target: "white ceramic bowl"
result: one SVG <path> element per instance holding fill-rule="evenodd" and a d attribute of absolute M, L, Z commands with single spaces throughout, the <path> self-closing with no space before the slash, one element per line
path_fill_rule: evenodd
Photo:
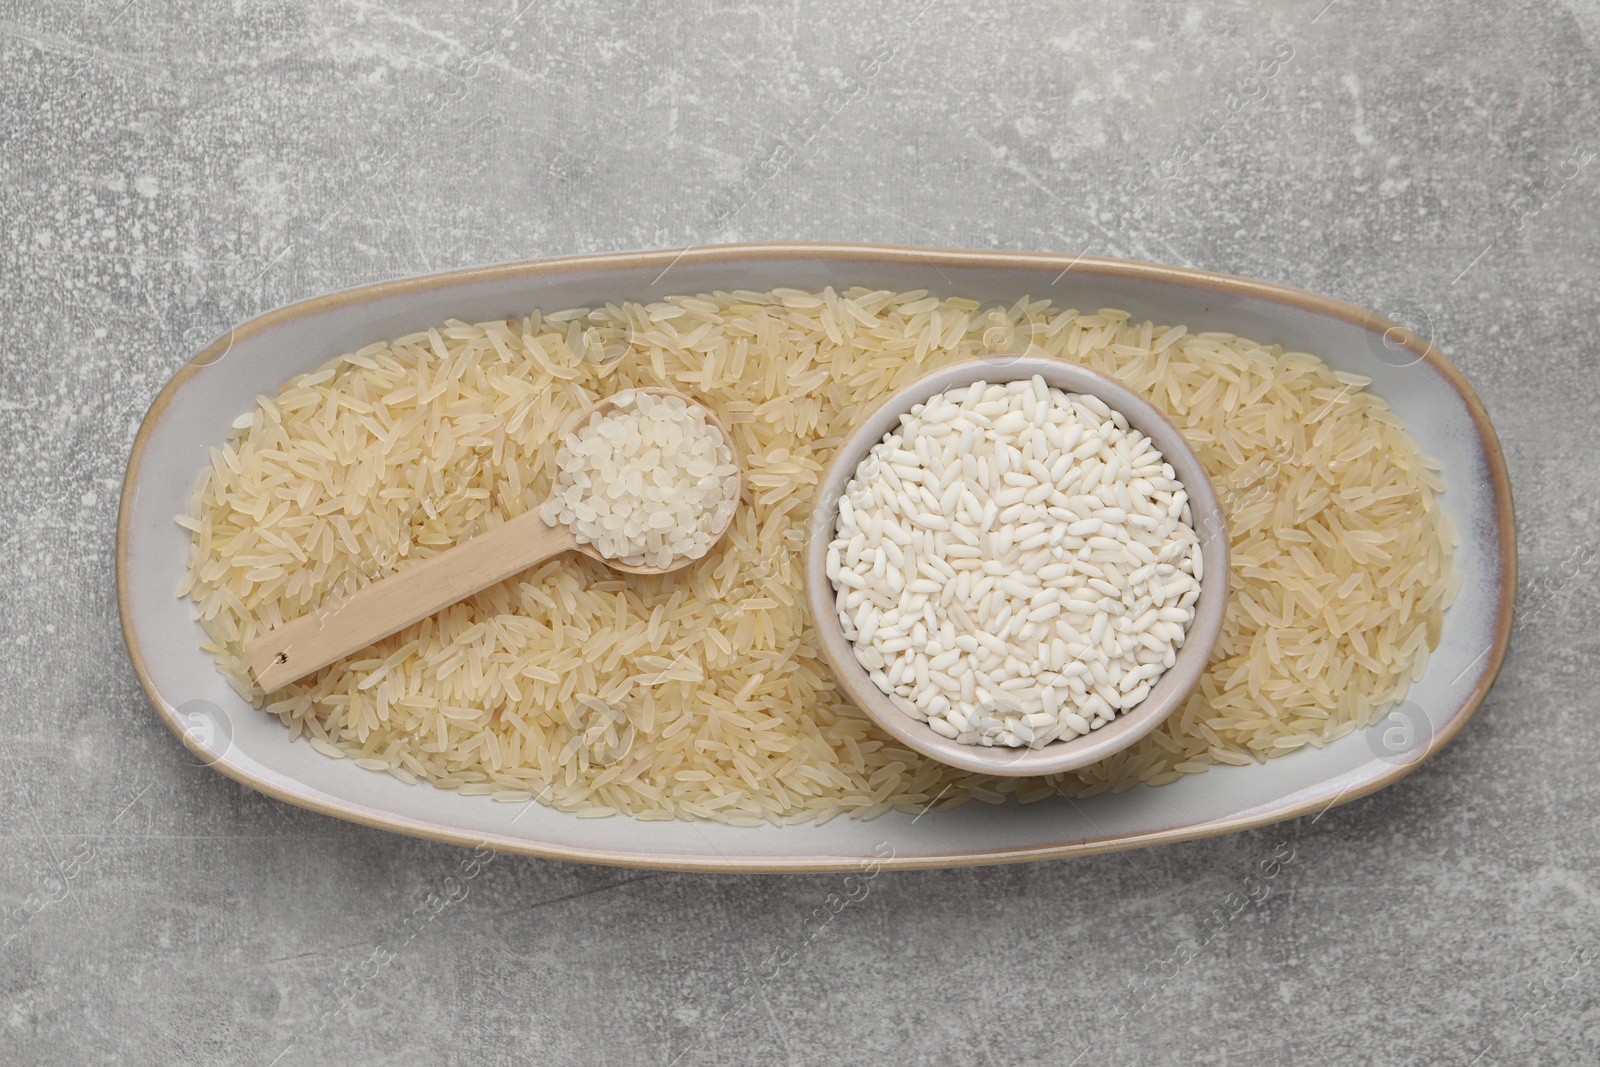
<path fill-rule="evenodd" d="M 1186 700 L 1198 683 L 1221 630 L 1228 590 L 1228 544 L 1223 513 L 1206 471 L 1179 431 L 1163 414 L 1127 387 L 1087 367 L 1047 357 L 997 356 L 948 366 L 921 378 L 888 397 L 842 442 L 824 476 L 807 544 L 807 597 L 822 646 L 838 681 L 853 702 L 886 731 L 913 750 L 958 768 L 1005 776 L 1051 775 L 1093 763 L 1128 747 L 1150 733 Z M 873 447 L 899 427 L 902 416 L 934 396 L 981 381 L 994 384 L 1035 378 L 1070 393 L 1093 395 L 1124 415 L 1131 427 L 1147 435 L 1171 465 L 1189 496 L 1193 526 L 1200 538 L 1204 573 L 1193 619 L 1173 666 L 1160 675 L 1145 700 L 1088 734 L 1052 742 L 1038 749 L 964 744 L 945 737 L 896 708 L 860 664 L 837 616 L 835 588 L 825 573 L 825 554 L 836 533 L 839 499 Z"/>

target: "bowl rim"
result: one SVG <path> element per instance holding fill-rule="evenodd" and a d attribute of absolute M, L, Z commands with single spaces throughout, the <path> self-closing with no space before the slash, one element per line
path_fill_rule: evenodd
<path fill-rule="evenodd" d="M 1155 730 L 1186 702 L 1199 683 L 1222 630 L 1228 593 L 1230 561 L 1226 519 L 1208 473 L 1179 429 L 1162 412 L 1123 383 L 1082 364 L 1049 356 L 1000 354 L 965 360 L 932 371 L 901 387 L 873 408 L 837 447 L 823 475 L 807 535 L 805 589 L 822 650 L 841 688 L 866 716 L 904 745 L 927 757 L 964 770 L 1009 777 L 1049 775 L 1087 766 L 1123 751 Z M 872 448 L 900 426 L 902 416 L 934 396 L 978 382 L 1002 384 L 1036 377 L 1071 394 L 1096 396 L 1153 441 L 1188 493 L 1193 525 L 1199 535 L 1204 569 L 1194 616 L 1173 665 L 1162 673 L 1146 699 L 1091 733 L 1052 742 L 1040 748 L 970 745 L 945 737 L 896 708 L 857 660 L 836 613 L 836 590 L 826 574 L 826 552 L 836 529 L 839 500 Z"/>

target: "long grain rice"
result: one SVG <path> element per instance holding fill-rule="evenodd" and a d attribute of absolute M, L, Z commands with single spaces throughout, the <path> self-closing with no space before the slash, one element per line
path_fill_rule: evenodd
<path fill-rule="evenodd" d="M 987 309 L 972 300 L 858 289 L 719 293 L 473 324 L 458 321 L 358 350 L 259 398 L 202 470 L 183 526 L 192 533 L 189 572 L 178 592 L 191 597 L 219 669 L 238 691 L 323 752 L 467 794 L 523 803 L 529 796 L 584 817 L 618 812 L 755 825 L 1019 799 L 1116 791 L 1323 744 L 1365 726 L 1405 693 L 1437 639 L 1450 594 L 1453 535 L 1435 498 L 1443 482 L 1364 377 L 1333 371 L 1315 357 L 1235 337 L 1135 321 L 1118 309 L 1062 310 L 1040 300 Z M 1229 511 L 1233 592 L 1222 635 L 1196 695 L 1149 739 L 1090 768 L 1046 779 L 990 779 L 944 767 L 896 745 L 844 700 L 821 662 L 800 591 L 809 511 L 830 452 L 874 400 L 941 365 L 978 355 L 1024 353 L 1073 359 L 1124 381 L 1168 414 L 1197 449 Z M 538 505 L 548 493 L 557 444 L 551 432 L 604 394 L 662 384 L 697 395 L 730 429 L 747 474 L 745 496 L 724 542 L 696 565 L 668 577 L 626 578 L 571 554 L 488 589 L 269 697 L 253 684 L 241 648 L 252 637 Z"/>

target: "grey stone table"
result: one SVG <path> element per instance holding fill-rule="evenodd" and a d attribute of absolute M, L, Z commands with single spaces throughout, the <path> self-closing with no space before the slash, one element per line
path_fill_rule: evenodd
<path fill-rule="evenodd" d="M 1593 1063 L 1600 1040 L 1596 545 L 1600 206 L 1600 5 L 1542 0 L 1137 2 L 894 0 L 884 4 L 556 0 L 236 0 L 0 0 L 0 618 L 0 1064 L 674 1064 Z M 145 405 L 191 350 L 229 324 L 288 301 L 360 283 L 471 264 L 580 252 L 781 238 L 1058 250 L 1188 264 L 1317 289 L 1388 311 L 1436 341 L 1470 376 L 1502 430 L 1516 485 L 1523 578 L 1516 642 L 1497 688 L 1456 743 L 1396 786 L 1320 818 L 1157 850 L 1008 868 L 885 874 L 785 969 L 747 985 L 773 951 L 793 942 L 836 878 L 663 875 L 500 856 L 433 922 L 406 922 L 465 853 L 332 820 L 266 799 L 194 763 L 148 707 L 122 651 L 113 594 L 113 517 L 126 454 Z M 1286 877 L 1190 959 L 1201 922 L 1282 841 L 1298 850 Z"/>

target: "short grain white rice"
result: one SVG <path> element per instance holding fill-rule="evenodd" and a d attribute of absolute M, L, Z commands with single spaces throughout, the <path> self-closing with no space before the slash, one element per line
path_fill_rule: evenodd
<path fill-rule="evenodd" d="M 901 712 L 961 744 L 1037 748 L 1098 729 L 1143 701 L 1183 644 L 1199 593 L 1199 538 L 1191 526 L 1186 490 L 1154 443 L 1096 397 L 1065 393 L 1038 377 L 1006 383 L 977 382 L 946 391 L 912 407 L 858 465 L 843 494 L 826 564 L 843 633 L 870 679 Z"/>
<path fill-rule="evenodd" d="M 735 510 L 738 467 L 723 436 L 707 421 L 704 409 L 677 396 L 660 396 L 626 389 L 611 398 L 609 410 L 594 413 L 570 433 L 557 452 L 556 484 L 550 500 L 541 505 L 541 515 L 549 525 L 567 524 L 580 545 L 593 545 L 604 557 L 633 566 L 667 567 L 675 561 L 701 559 Z"/>

